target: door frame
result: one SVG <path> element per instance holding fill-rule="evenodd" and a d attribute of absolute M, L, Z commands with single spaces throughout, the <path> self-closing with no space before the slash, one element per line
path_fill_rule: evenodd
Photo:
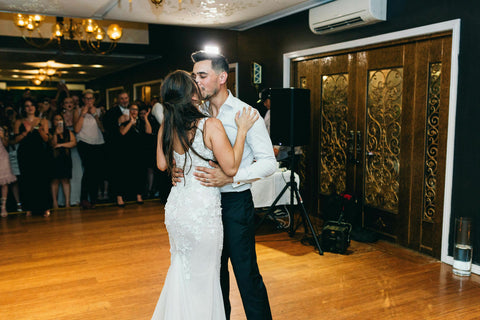
<path fill-rule="evenodd" d="M 449 238 L 451 215 L 451 202 L 454 156 L 455 124 L 457 101 L 458 67 L 458 58 L 460 46 L 460 30 L 461 18 L 447 21 L 385 34 L 323 46 L 291 52 L 283 54 L 283 88 L 290 88 L 291 68 L 292 59 L 307 56 L 348 49 L 353 49 L 386 42 L 420 36 L 435 33 L 448 31 L 452 32 L 451 72 L 450 81 L 448 128 L 446 155 L 445 184 L 443 216 L 441 254 L 441 261 L 451 265 L 453 264 L 453 256 L 448 255 Z M 480 275 L 480 265 L 473 264 L 472 267 L 472 272 Z"/>

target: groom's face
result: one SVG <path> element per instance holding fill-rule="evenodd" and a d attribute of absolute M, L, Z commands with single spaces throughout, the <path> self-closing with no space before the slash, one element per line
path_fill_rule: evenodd
<path fill-rule="evenodd" d="M 220 78 L 218 74 L 212 69 L 212 65 L 210 60 L 205 60 L 194 63 L 194 65 L 192 74 L 193 78 L 197 83 L 200 89 L 200 91 L 204 100 L 208 100 L 212 97 L 216 95 L 219 90 L 220 86 Z"/>

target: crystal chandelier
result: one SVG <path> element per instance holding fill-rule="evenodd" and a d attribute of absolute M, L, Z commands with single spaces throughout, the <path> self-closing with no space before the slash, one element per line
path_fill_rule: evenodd
<path fill-rule="evenodd" d="M 72 18 L 57 17 L 51 34 L 49 38 L 43 37 L 40 30 L 40 24 L 44 21 L 45 17 L 37 14 L 33 15 L 15 14 L 15 25 L 22 31 L 22 35 L 27 43 L 37 48 L 45 48 L 56 40 L 59 47 L 62 48 L 62 41 L 66 39 L 71 40 L 76 40 L 81 51 L 88 51 L 99 54 L 105 54 L 110 52 L 115 49 L 117 42 L 122 36 L 122 28 L 116 24 L 109 25 L 106 34 L 102 27 L 93 19 L 75 20 Z M 102 42 L 106 36 L 111 40 L 108 45 Z M 35 35 L 38 37 L 33 37 Z"/>

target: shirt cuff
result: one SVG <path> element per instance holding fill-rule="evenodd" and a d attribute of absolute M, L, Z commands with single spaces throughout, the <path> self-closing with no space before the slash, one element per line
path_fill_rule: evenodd
<path fill-rule="evenodd" d="M 246 180 L 248 180 L 248 171 L 244 168 L 239 168 L 236 174 L 233 178 L 233 184 L 232 184 L 235 188 L 235 186 L 239 186 L 245 183 Z"/>
<path fill-rule="evenodd" d="M 231 184 L 234 189 L 244 185 L 246 183 L 242 182 L 235 182 L 235 181 Z"/>
<path fill-rule="evenodd" d="M 249 171 L 245 168 L 240 168 L 237 173 L 233 178 L 233 180 L 232 187 L 235 188 L 242 186 L 246 184 L 250 184 L 259 179 L 257 178 L 253 178 L 249 177 Z"/>

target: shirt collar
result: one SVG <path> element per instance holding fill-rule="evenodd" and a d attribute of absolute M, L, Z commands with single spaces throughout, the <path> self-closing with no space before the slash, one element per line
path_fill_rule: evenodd
<path fill-rule="evenodd" d="M 234 102 L 234 97 L 231 93 L 229 89 L 228 91 L 228 96 L 224 103 L 221 107 L 221 108 L 225 107 L 229 108 L 233 108 Z"/>
<path fill-rule="evenodd" d="M 129 110 L 128 107 L 124 107 L 120 105 L 118 105 L 123 114 L 129 114 Z"/>
<path fill-rule="evenodd" d="M 234 98 L 229 89 L 228 92 L 228 97 L 220 108 L 218 114 L 220 114 L 222 110 L 227 109 L 233 109 L 234 102 L 233 100 Z M 201 112 L 207 115 L 212 116 L 212 115 L 210 112 L 210 102 L 208 101 L 203 104 L 201 108 Z"/>

